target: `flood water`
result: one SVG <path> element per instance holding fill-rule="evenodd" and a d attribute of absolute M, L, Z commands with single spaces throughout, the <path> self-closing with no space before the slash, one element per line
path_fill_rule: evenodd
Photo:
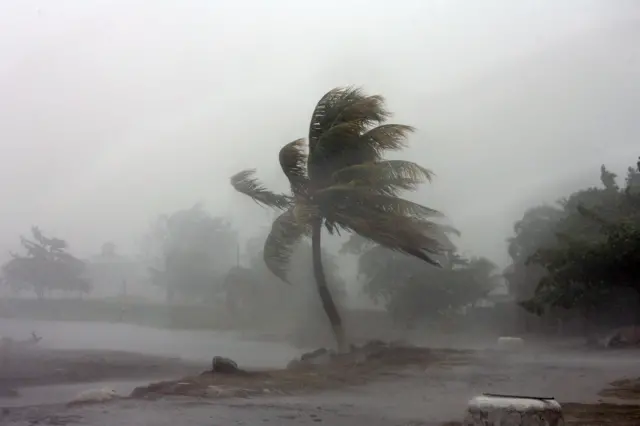
<path fill-rule="evenodd" d="M 209 363 L 213 356 L 225 356 L 233 359 L 242 366 L 252 368 L 275 368 L 284 367 L 293 358 L 300 355 L 303 351 L 283 342 L 272 342 L 247 339 L 234 332 L 225 332 L 194 330 L 172 330 L 151 328 L 119 323 L 33 321 L 27 320 L 0 319 L 0 336 L 11 337 L 18 340 L 30 339 L 32 331 L 43 338 L 39 345 L 46 348 L 65 349 L 116 350 L 159 356 L 179 357 L 185 360 Z"/>
<path fill-rule="evenodd" d="M 298 356 L 303 351 L 283 342 L 275 342 L 252 340 L 233 332 L 226 332 L 158 329 L 118 323 L 33 321 L 29 320 L 0 319 L 0 336 L 21 340 L 30 338 L 32 331 L 43 338 L 38 344 L 39 348 L 78 350 L 108 350 L 123 351 L 156 356 L 178 357 L 184 360 L 203 364 L 203 369 L 208 366 L 213 356 L 224 356 L 235 360 L 240 366 L 248 368 L 282 368 L 293 358 Z M 99 388 L 109 388 L 121 395 L 127 395 L 136 387 L 149 382 L 139 379 L 135 381 L 119 380 L 103 382 L 24 387 L 20 389 L 20 398 L 0 398 L 0 407 L 19 406 L 68 402 L 83 390 Z"/>

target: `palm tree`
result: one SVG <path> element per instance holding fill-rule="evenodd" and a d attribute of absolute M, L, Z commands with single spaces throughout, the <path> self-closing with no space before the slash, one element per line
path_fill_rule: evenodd
<path fill-rule="evenodd" d="M 413 127 L 397 124 L 384 124 L 390 114 L 385 108 L 383 96 L 366 96 L 360 89 L 348 87 L 334 89 L 325 94 L 316 105 L 311 118 L 307 145 L 302 138 L 284 145 L 279 154 L 280 164 L 291 185 L 291 195 L 271 192 L 254 177 L 255 169 L 245 170 L 233 176 L 230 181 L 236 190 L 251 197 L 259 204 L 283 211 L 275 220 L 264 246 L 264 260 L 271 272 L 286 282 L 289 260 L 297 242 L 306 237 L 311 236 L 313 269 L 318 292 L 340 350 L 347 348 L 340 314 L 329 290 L 322 264 L 321 241 L 323 227 L 331 234 L 347 231 L 388 248 L 416 257 L 433 264 L 439 265 L 431 256 L 441 252 L 440 245 L 430 232 L 439 226 L 427 219 L 441 215 L 437 211 L 399 197 L 401 190 L 415 190 L 419 184 L 430 181 L 432 172 L 412 162 L 399 160 L 385 160 L 383 156 L 386 151 L 396 151 L 406 147 L 406 136 L 413 131 Z"/>

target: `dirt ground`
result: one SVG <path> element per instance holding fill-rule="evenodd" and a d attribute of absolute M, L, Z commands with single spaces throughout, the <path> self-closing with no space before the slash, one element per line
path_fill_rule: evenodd
<path fill-rule="evenodd" d="M 318 358 L 319 362 L 294 361 L 287 369 L 252 371 L 243 371 L 232 374 L 211 373 L 206 371 L 198 375 L 186 377 L 177 380 L 158 382 L 134 390 L 131 397 L 151 399 L 167 396 L 186 396 L 206 398 L 246 397 L 269 394 L 284 395 L 298 395 L 304 393 L 338 389 L 347 386 L 360 386 L 379 379 L 400 378 L 404 375 L 411 374 L 416 369 L 421 370 L 432 367 L 443 368 L 468 362 L 471 351 L 453 350 L 434 350 L 415 346 L 386 344 L 381 342 L 371 342 L 370 344 L 356 348 L 345 354 L 326 354 Z"/>

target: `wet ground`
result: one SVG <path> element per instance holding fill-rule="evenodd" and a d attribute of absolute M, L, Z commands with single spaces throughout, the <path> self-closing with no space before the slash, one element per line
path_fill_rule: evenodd
<path fill-rule="evenodd" d="M 0 422 L 4 425 L 63 425 L 70 424 L 104 426 L 117 425 L 248 425 L 316 425 L 320 423 L 330 425 L 397 426 L 440 425 L 447 421 L 460 420 L 469 397 L 481 392 L 510 393 L 556 397 L 561 403 L 608 401 L 598 393 L 615 379 L 640 376 L 640 362 L 636 351 L 593 352 L 587 353 L 568 352 L 551 354 L 542 352 L 507 355 L 485 351 L 479 353 L 474 361 L 464 365 L 434 366 L 421 370 L 408 371 L 366 385 L 312 394 L 283 396 L 261 396 L 257 398 L 208 399 L 188 398 L 170 398 L 154 401 L 125 400 L 82 407 L 69 407 L 58 405 L 4 409 Z"/>
<path fill-rule="evenodd" d="M 160 400 L 122 400 L 92 405 L 71 407 L 63 404 L 83 389 L 110 386 L 124 396 L 143 382 L 158 380 L 158 376 L 146 378 L 148 371 L 132 381 L 123 368 L 117 378 L 105 373 L 101 383 L 67 383 L 63 381 L 52 387 L 32 385 L 19 389 L 23 397 L 0 401 L 0 425 L 85 425 L 90 426 L 133 425 L 275 425 L 396 426 L 441 425 L 445 422 L 461 419 L 468 400 L 471 396 L 484 392 L 553 396 L 563 403 L 594 403 L 601 400 L 618 402 L 614 394 L 604 396 L 599 393 L 613 381 L 640 377 L 640 353 L 634 350 L 604 351 L 589 351 L 569 345 L 536 346 L 518 354 L 506 354 L 486 349 L 491 343 L 488 339 L 484 348 L 476 344 L 473 358 L 464 363 L 437 363 L 381 376 L 370 383 L 291 395 L 263 395 L 247 398 L 164 398 Z M 166 368 L 172 363 L 177 368 L 205 369 L 213 355 L 229 356 L 245 367 L 280 368 L 301 351 L 280 343 L 244 340 L 227 333 L 156 330 L 117 324 L 48 323 L 0 322 L 0 333 L 22 339 L 33 330 L 43 337 L 43 349 L 81 353 L 89 347 L 104 360 L 96 371 L 108 372 L 110 363 L 103 349 L 127 350 L 160 356 L 183 356 L 182 360 L 163 358 L 168 364 L 146 355 L 119 354 L 121 362 L 133 371 L 141 371 L 153 364 Z M 48 375 L 52 368 L 43 368 Z"/>
<path fill-rule="evenodd" d="M 114 323 L 16 320 L 0 318 L 0 336 L 22 340 L 30 337 L 32 331 L 42 337 L 39 347 L 54 349 L 78 350 L 121 351 L 165 357 L 177 357 L 184 360 L 208 364 L 214 355 L 229 357 L 244 365 L 274 368 L 285 367 L 288 361 L 299 354 L 301 350 L 287 344 L 243 337 L 240 333 L 202 330 L 175 330 L 146 327 L 122 323 Z"/>
<path fill-rule="evenodd" d="M 243 365 L 254 368 L 280 368 L 286 366 L 288 361 L 299 354 L 300 350 L 283 343 L 267 342 L 243 338 L 236 333 L 224 332 L 157 329 L 116 323 L 51 322 L 21 320 L 0 319 L 0 336 L 7 337 L 19 342 L 28 342 L 32 332 L 43 338 L 39 343 L 26 346 L 13 344 L 6 361 L 0 356 L 0 407 L 11 407 L 65 402 L 83 390 L 99 387 L 110 387 L 122 394 L 128 394 L 136 387 L 153 381 L 170 379 L 200 372 L 208 367 L 214 355 L 231 357 Z"/>

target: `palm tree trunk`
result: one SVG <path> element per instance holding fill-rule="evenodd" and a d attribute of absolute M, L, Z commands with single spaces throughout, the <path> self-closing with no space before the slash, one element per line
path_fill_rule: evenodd
<path fill-rule="evenodd" d="M 321 300 L 322 306 L 330 322 L 334 336 L 338 345 L 338 349 L 341 353 L 346 350 L 346 341 L 341 318 L 336 305 L 327 284 L 322 262 L 321 243 L 322 225 L 322 221 L 318 221 L 313 224 L 312 233 L 312 246 L 313 270 L 319 296 Z"/>

